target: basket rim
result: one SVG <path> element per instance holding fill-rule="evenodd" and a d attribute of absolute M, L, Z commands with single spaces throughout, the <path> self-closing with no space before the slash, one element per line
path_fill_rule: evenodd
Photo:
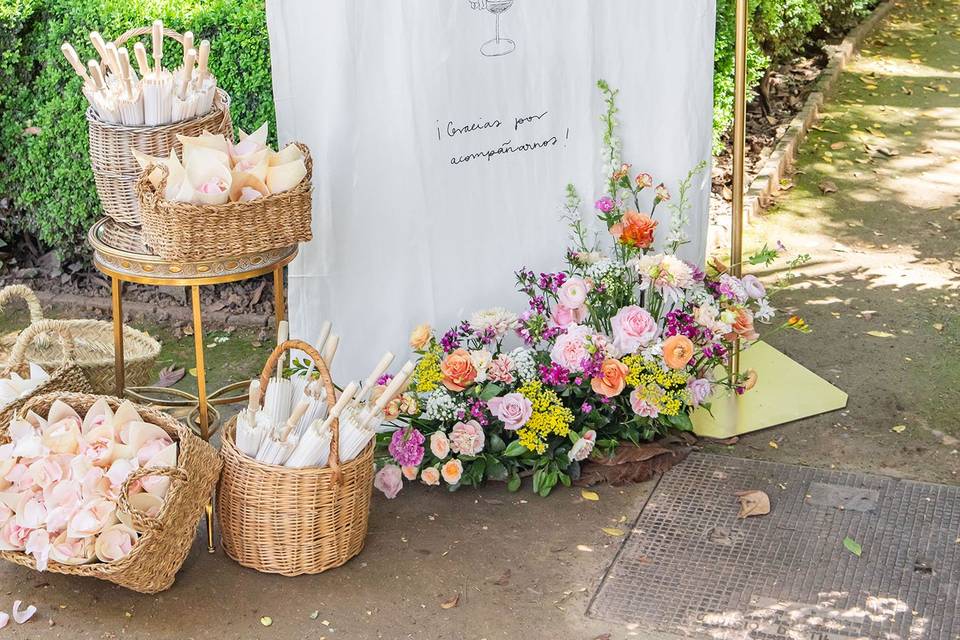
<path fill-rule="evenodd" d="M 218 86 L 215 93 L 214 106 L 211 111 L 205 114 L 176 122 L 159 125 L 143 125 L 137 126 L 106 122 L 97 116 L 92 106 L 88 107 L 85 114 L 88 124 L 96 126 L 115 133 L 161 133 L 165 131 L 181 128 L 190 124 L 200 122 L 206 119 L 213 119 L 229 112 L 231 98 L 227 92 Z"/>

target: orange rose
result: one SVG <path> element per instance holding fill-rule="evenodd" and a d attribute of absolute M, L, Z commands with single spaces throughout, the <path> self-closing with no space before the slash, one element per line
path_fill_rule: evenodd
<path fill-rule="evenodd" d="M 467 350 L 461 348 L 447 355 L 441 364 L 440 370 L 443 375 L 442 382 L 447 389 L 457 392 L 462 391 L 476 379 L 477 375 L 477 371 L 472 361 L 470 354 Z"/>
<path fill-rule="evenodd" d="M 650 247 L 654 240 L 654 233 L 657 223 L 650 216 L 633 211 L 627 211 L 621 220 L 613 225 L 610 230 L 611 234 L 622 244 L 643 249 Z"/>
<path fill-rule="evenodd" d="M 599 376 L 592 379 L 591 383 L 591 387 L 597 394 L 609 397 L 613 397 L 619 395 L 625 388 L 625 378 L 629 372 L 629 368 L 618 360 L 611 358 L 607 358 L 602 363 Z"/>
<path fill-rule="evenodd" d="M 740 308 L 737 312 L 737 318 L 731 325 L 732 331 L 724 336 L 726 340 L 733 342 L 738 337 L 745 340 L 755 340 L 760 337 L 754 327 L 753 315 L 748 309 Z"/>
<path fill-rule="evenodd" d="M 428 324 L 421 324 L 414 329 L 410 336 L 409 341 L 410 347 L 415 350 L 422 350 L 428 343 L 432 335 L 432 327 Z"/>
<path fill-rule="evenodd" d="M 693 356 L 694 352 L 694 346 L 692 342 L 688 337 L 679 334 L 670 337 L 665 340 L 662 348 L 664 361 L 669 368 L 676 370 L 682 369 L 689 363 Z"/>

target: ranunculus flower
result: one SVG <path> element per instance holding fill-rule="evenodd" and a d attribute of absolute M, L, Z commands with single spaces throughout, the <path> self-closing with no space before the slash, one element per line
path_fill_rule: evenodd
<path fill-rule="evenodd" d="M 474 382 L 477 376 L 477 371 L 467 350 L 460 348 L 447 355 L 441 363 L 442 382 L 447 389 L 457 392 L 461 391 Z"/>
<path fill-rule="evenodd" d="M 387 464 L 376 473 L 374 480 L 374 486 L 383 493 L 389 499 L 394 499 L 402 488 L 402 472 L 399 466 L 391 464 Z"/>
<path fill-rule="evenodd" d="M 565 307 L 572 310 L 581 308 L 585 303 L 589 289 L 587 284 L 581 277 L 571 277 L 561 285 L 557 293 L 559 303 Z"/>
<path fill-rule="evenodd" d="M 630 396 L 630 401 L 631 407 L 636 414 L 642 417 L 646 417 L 655 418 L 659 416 L 659 411 L 657 407 L 643 398 L 640 392 L 640 389 L 635 389 Z"/>
<path fill-rule="evenodd" d="M 435 467 L 426 467 L 420 472 L 421 481 L 425 484 L 431 486 L 436 486 L 440 484 L 440 473 Z"/>
<path fill-rule="evenodd" d="M 732 341 L 738 337 L 745 340 L 755 340 L 760 337 L 754 327 L 753 315 L 747 308 L 739 308 L 736 312 L 735 318 L 731 323 L 731 332 L 726 335 L 725 340 Z"/>
<path fill-rule="evenodd" d="M 624 389 L 626 384 L 625 379 L 629 372 L 629 368 L 618 360 L 611 358 L 605 358 L 601 366 L 599 376 L 592 378 L 591 383 L 591 387 L 595 393 L 607 397 L 613 397 L 619 395 Z"/>
<path fill-rule="evenodd" d="M 656 321 L 646 309 L 636 305 L 629 305 L 620 309 L 611 320 L 611 326 L 614 340 L 613 344 L 622 354 L 630 354 L 651 343 L 657 336 L 659 329 Z"/>
<path fill-rule="evenodd" d="M 621 220 L 613 225 L 610 230 L 611 234 L 622 244 L 636 248 L 643 249 L 649 248 L 653 243 L 655 229 L 658 223 L 647 215 L 634 211 L 627 211 Z"/>
<path fill-rule="evenodd" d="M 508 430 L 515 430 L 525 425 L 532 415 L 532 402 L 520 393 L 511 393 L 503 396 L 493 398 L 486 403 L 493 415 L 502 421 Z"/>
<path fill-rule="evenodd" d="M 765 287 L 757 277 L 751 274 L 742 277 L 741 284 L 749 297 L 756 300 L 765 297 L 766 293 Z"/>
<path fill-rule="evenodd" d="M 484 447 L 485 437 L 482 427 L 476 420 L 470 420 L 466 422 L 459 422 L 454 425 L 449 436 L 450 446 L 451 450 L 455 453 L 473 456 L 482 452 Z"/>
<path fill-rule="evenodd" d="M 432 335 L 432 328 L 427 322 L 416 327 L 411 334 L 409 340 L 410 347 L 415 350 L 422 350 L 429 342 Z"/>
<path fill-rule="evenodd" d="M 566 328 L 573 324 L 578 324 L 584 321 L 588 314 L 588 310 L 585 305 L 577 309 L 571 309 L 561 304 L 557 304 L 551 312 L 551 320 L 557 326 Z"/>
<path fill-rule="evenodd" d="M 445 459 L 449 455 L 450 449 L 450 444 L 447 435 L 441 431 L 437 431 L 430 435 L 430 445 L 431 453 L 437 458 L 441 460 Z"/>
<path fill-rule="evenodd" d="M 594 335 L 590 328 L 582 325 L 574 324 L 568 327 L 566 332 L 557 338 L 550 353 L 552 361 L 571 371 L 576 372 L 582 371 L 582 362 L 591 355 L 588 349 L 588 340 Z"/>
<path fill-rule="evenodd" d="M 419 470 L 417 466 L 401 466 L 401 470 L 403 475 L 407 480 L 412 481 L 416 479 L 419 474 Z"/>
<path fill-rule="evenodd" d="M 441 473 L 442 477 L 448 484 L 453 485 L 458 483 L 462 477 L 463 469 L 461 461 L 457 459 L 451 459 L 442 466 Z"/>
<path fill-rule="evenodd" d="M 128 556 L 136 543 L 138 536 L 134 530 L 123 524 L 115 524 L 105 529 L 96 539 L 95 548 L 96 557 L 103 562 L 115 562 Z"/>
<path fill-rule="evenodd" d="M 694 346 L 692 342 L 688 337 L 681 334 L 677 334 L 668 338 L 664 341 L 662 349 L 664 361 L 669 368 L 677 370 L 682 369 L 688 364 L 693 357 L 694 351 Z"/>
<path fill-rule="evenodd" d="M 593 430 L 587 430 L 573 445 L 568 453 L 568 458 L 571 462 L 576 461 L 581 461 L 589 457 L 596 443 L 596 432 Z"/>

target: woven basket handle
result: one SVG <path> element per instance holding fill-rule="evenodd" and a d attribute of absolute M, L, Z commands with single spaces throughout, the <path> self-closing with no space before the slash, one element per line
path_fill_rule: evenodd
<path fill-rule="evenodd" d="M 0 312 L 2 312 L 4 306 L 16 297 L 22 298 L 27 304 L 29 311 L 31 324 L 39 322 L 44 319 L 42 308 L 39 300 L 36 295 L 27 285 L 15 284 L 3 288 L 0 292 Z"/>
<path fill-rule="evenodd" d="M 62 349 L 62 365 L 68 365 L 74 363 L 75 343 L 67 321 L 48 319 L 35 322 L 20 333 L 13 347 L 5 370 L 0 375 L 9 376 L 10 372 L 26 364 L 26 351 L 30 344 L 52 333 L 58 336 Z"/>
<path fill-rule="evenodd" d="M 155 467 L 151 468 L 142 468 L 131 473 L 121 486 L 117 510 L 129 514 L 135 529 L 139 531 L 159 531 L 163 526 L 161 521 L 157 518 L 146 514 L 132 507 L 129 502 L 131 488 L 134 483 L 147 477 L 167 477 L 176 482 L 186 482 L 189 478 L 187 472 L 181 469 L 172 467 Z"/>
<path fill-rule="evenodd" d="M 150 162 L 141 174 L 136 183 L 136 190 L 140 199 L 144 200 L 145 204 L 152 205 L 157 199 L 161 199 L 166 190 L 166 183 L 169 176 L 169 168 L 165 165 L 158 165 Z M 154 188 L 150 176 L 155 170 L 159 170 L 161 173 L 159 184 Z"/>
<path fill-rule="evenodd" d="M 152 26 L 147 26 L 128 30 L 113 41 L 115 45 L 118 49 L 131 38 L 152 34 Z M 168 28 L 163 28 L 163 35 L 172 39 L 183 45 L 184 41 L 183 37 L 180 33 Z"/>
<path fill-rule="evenodd" d="M 261 402 L 265 394 L 269 381 L 283 354 L 293 349 L 297 349 L 304 352 L 311 358 L 322 381 L 327 394 L 327 402 L 331 407 L 336 398 L 335 388 L 328 368 L 320 353 L 312 346 L 302 340 L 288 340 L 276 346 L 266 362 L 260 376 Z M 328 462 L 333 474 L 334 483 L 342 484 L 342 477 L 339 460 L 339 419 L 335 417 L 331 424 L 331 435 L 330 452 Z"/>

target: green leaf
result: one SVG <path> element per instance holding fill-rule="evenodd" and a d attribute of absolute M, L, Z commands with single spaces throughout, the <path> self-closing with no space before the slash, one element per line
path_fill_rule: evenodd
<path fill-rule="evenodd" d="M 510 477 L 507 483 L 507 487 L 508 491 L 512 492 L 516 492 L 520 487 L 522 483 L 522 479 L 520 477 L 517 473 L 513 473 Z"/>
<path fill-rule="evenodd" d="M 497 481 L 503 481 L 507 480 L 509 473 L 508 469 L 494 456 L 487 456 L 486 473 L 487 479 Z"/>
<path fill-rule="evenodd" d="M 666 416 L 667 422 L 672 426 L 678 429 L 686 431 L 693 431 L 693 426 L 689 414 L 683 412 L 674 416 Z"/>
<path fill-rule="evenodd" d="M 861 544 L 849 537 L 845 537 L 843 541 L 844 547 L 853 554 L 858 557 L 860 557 L 862 553 L 862 548 Z"/>
<path fill-rule="evenodd" d="M 520 441 L 515 440 L 509 443 L 503 453 L 504 456 L 509 457 L 517 457 L 521 456 L 529 450 L 519 442 Z"/>
<path fill-rule="evenodd" d="M 580 436 L 575 430 L 571 429 L 568 433 L 569 438 L 572 443 L 576 443 L 580 438 Z"/>
<path fill-rule="evenodd" d="M 480 395 L 480 399 L 484 401 L 488 401 L 493 398 L 497 396 L 502 392 L 502 388 L 498 385 L 493 383 L 488 383 L 484 388 Z"/>
<path fill-rule="evenodd" d="M 494 433 L 490 433 L 488 437 L 488 446 L 489 450 L 493 453 L 499 453 L 503 452 L 506 447 L 506 445 L 502 438 L 498 435 Z"/>

